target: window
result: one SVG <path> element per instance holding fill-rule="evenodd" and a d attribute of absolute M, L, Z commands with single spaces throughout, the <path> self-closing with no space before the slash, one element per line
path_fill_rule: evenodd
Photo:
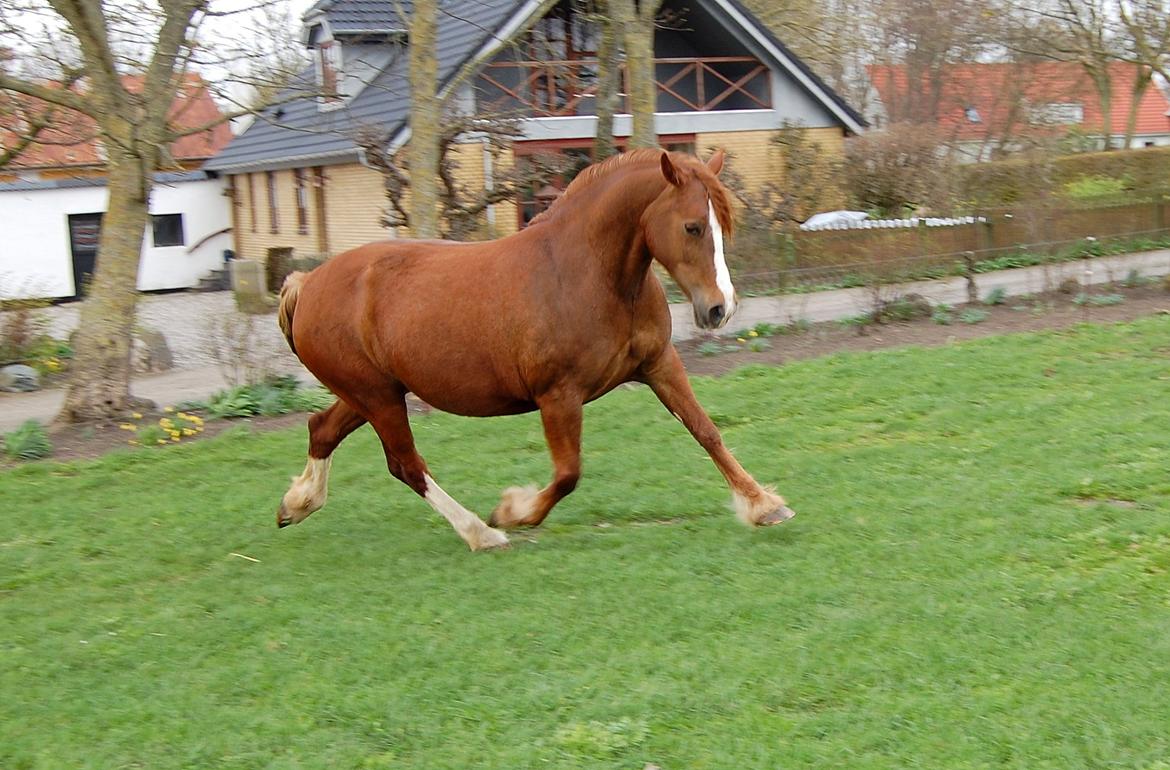
<path fill-rule="evenodd" d="M 152 215 L 153 243 L 154 247 L 164 247 L 181 246 L 185 245 L 182 214 Z"/>
<path fill-rule="evenodd" d="M 273 234 L 279 234 L 279 226 L 276 183 L 275 173 L 269 170 L 266 174 L 266 182 L 269 212 L 270 232 Z"/>
<path fill-rule="evenodd" d="M 317 81 L 321 91 L 321 103 L 334 103 L 339 102 L 341 98 L 338 88 L 342 66 L 341 47 L 336 41 L 331 40 L 318 43 L 316 50 L 316 61 Z"/>
<path fill-rule="evenodd" d="M 1076 125 L 1084 122 L 1084 114 L 1083 105 L 1079 103 L 1049 103 L 1031 105 L 1029 112 L 1029 119 L 1032 124 L 1045 125 Z"/>
<path fill-rule="evenodd" d="M 559 164 L 565 171 L 542 179 L 533 173 L 531 182 L 520 189 L 517 205 L 520 228 L 526 227 L 533 218 L 548 208 L 571 181 L 585 168 L 593 163 L 593 139 L 576 140 L 557 140 L 518 142 L 513 146 L 518 166 L 523 169 L 551 164 L 559 157 Z M 696 155 L 696 143 L 694 134 L 659 135 L 659 145 L 665 149 Z M 617 151 L 624 152 L 627 138 L 616 137 Z"/>
<path fill-rule="evenodd" d="M 295 195 L 297 214 L 297 230 L 299 234 L 308 234 L 308 191 L 306 181 L 305 169 L 301 168 L 294 169 Z"/>
<path fill-rule="evenodd" d="M 254 174 L 246 174 L 249 212 L 251 231 L 254 233 L 258 231 L 257 219 L 257 213 L 255 201 L 254 186 Z"/>

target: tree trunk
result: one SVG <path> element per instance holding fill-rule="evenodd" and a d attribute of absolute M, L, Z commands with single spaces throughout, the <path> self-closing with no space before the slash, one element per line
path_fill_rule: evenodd
<path fill-rule="evenodd" d="M 79 326 L 74 343 L 74 365 L 59 422 L 77 422 L 115 419 L 142 403 L 130 397 L 129 388 L 132 373 L 131 348 L 137 296 L 137 277 L 144 235 L 149 216 L 150 170 L 154 168 L 156 158 L 110 153 L 107 210 L 103 217 L 98 256 L 91 289 L 81 308 Z"/>
<path fill-rule="evenodd" d="M 410 229 L 415 238 L 438 238 L 440 135 L 440 106 L 437 92 L 437 61 L 435 53 L 437 13 L 437 0 L 416 0 L 411 17 L 409 45 L 410 49 L 409 72 L 411 95 L 409 155 L 410 189 Z"/>
<path fill-rule="evenodd" d="M 620 55 L 622 31 L 615 16 L 615 2 L 598 2 L 598 23 L 601 30 L 597 54 L 599 63 L 595 107 L 598 120 L 594 145 L 594 160 L 599 162 L 614 154 L 616 149 L 613 132 L 614 117 L 619 108 L 621 69 Z"/>
<path fill-rule="evenodd" d="M 629 88 L 629 104 L 633 125 L 630 143 L 632 147 L 654 147 L 658 145 L 654 116 L 657 104 L 657 87 L 655 77 L 654 46 L 655 20 L 660 0 L 644 0 L 640 9 L 632 10 L 633 0 L 619 0 L 615 5 L 624 5 L 633 18 L 631 23 L 624 25 Z"/>
<path fill-rule="evenodd" d="M 1112 141 L 1112 85 L 1110 76 L 1107 70 L 1091 72 L 1091 76 L 1099 99 L 1102 123 L 1103 151 L 1113 150 Z"/>
<path fill-rule="evenodd" d="M 1141 100 L 1152 81 L 1152 71 L 1144 67 L 1138 67 L 1131 89 L 1131 98 L 1127 116 L 1124 149 L 1131 148 L 1136 132 L 1136 124 Z"/>

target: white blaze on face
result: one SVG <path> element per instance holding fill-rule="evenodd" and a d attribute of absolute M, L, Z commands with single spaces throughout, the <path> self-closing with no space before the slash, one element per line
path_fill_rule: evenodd
<path fill-rule="evenodd" d="M 723 294 L 724 302 L 725 317 L 730 317 L 735 309 L 735 294 L 725 257 L 723 233 L 713 208 L 713 204 L 709 201 L 709 226 L 712 234 L 714 246 L 714 263 L 717 286 Z"/>

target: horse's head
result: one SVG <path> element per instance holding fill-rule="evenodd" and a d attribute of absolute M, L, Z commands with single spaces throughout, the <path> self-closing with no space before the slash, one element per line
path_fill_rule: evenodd
<path fill-rule="evenodd" d="M 697 161 L 682 161 L 666 152 L 661 155 L 661 169 L 668 183 L 665 190 L 646 210 L 642 222 L 647 243 L 651 256 L 662 264 L 691 301 L 696 324 L 701 328 L 712 329 L 723 327 L 737 308 L 737 298 L 724 255 L 724 236 L 729 233 L 732 222 L 728 193 L 716 177 L 723 167 L 724 154 L 720 150 L 705 165 Z"/>

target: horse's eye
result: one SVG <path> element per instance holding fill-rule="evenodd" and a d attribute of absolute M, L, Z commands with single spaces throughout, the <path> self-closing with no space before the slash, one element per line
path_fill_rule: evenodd
<path fill-rule="evenodd" d="M 692 222 L 685 225 L 686 232 L 692 236 L 698 237 L 702 235 L 703 231 L 703 225 L 700 223 Z"/>

